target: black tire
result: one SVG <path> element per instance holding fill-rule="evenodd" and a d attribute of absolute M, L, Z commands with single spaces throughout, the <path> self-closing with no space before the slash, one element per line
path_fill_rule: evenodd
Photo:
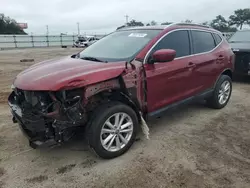
<path fill-rule="evenodd" d="M 88 139 L 90 147 L 94 150 L 97 155 L 103 158 L 108 159 L 114 158 L 119 156 L 123 154 L 131 147 L 135 140 L 139 125 L 138 124 L 138 119 L 136 114 L 134 110 L 128 106 L 120 102 L 110 102 L 108 103 L 103 105 L 99 107 L 94 111 L 92 115 L 92 119 L 89 125 L 88 135 Z M 120 112 L 121 113 L 126 113 L 131 119 L 133 123 L 133 130 L 132 135 L 130 139 L 124 147 L 117 151 L 109 151 L 104 148 L 101 142 L 101 138 L 100 137 L 102 128 L 105 122 L 113 115 Z"/>
<path fill-rule="evenodd" d="M 207 100 L 207 105 L 212 108 L 217 109 L 221 109 L 225 107 L 230 99 L 232 90 L 232 80 L 229 76 L 225 75 L 221 75 L 221 76 L 218 80 L 215 86 L 215 88 L 213 92 L 213 95 L 208 99 Z M 224 82 L 229 82 L 230 86 L 229 96 L 227 100 L 222 104 L 219 102 L 219 92 L 221 87 Z"/>

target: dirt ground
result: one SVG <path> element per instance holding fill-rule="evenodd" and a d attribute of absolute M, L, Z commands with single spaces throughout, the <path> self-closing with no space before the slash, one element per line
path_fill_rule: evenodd
<path fill-rule="evenodd" d="M 141 134 L 138 140 L 127 153 L 120 157 L 110 160 L 104 160 L 99 158 L 90 151 L 81 137 L 59 147 L 53 148 L 46 148 L 34 150 L 29 147 L 26 139 L 22 134 L 17 125 L 12 123 L 7 101 L 11 83 L 16 74 L 35 62 L 19 62 L 24 58 L 30 58 L 38 62 L 42 60 L 75 53 L 80 49 L 70 49 L 50 48 L 46 49 L 29 49 L 0 51 L 0 188 L 16 188 L 41 187 L 45 188 L 94 187 L 141 187 L 192 188 L 196 187 L 203 188 L 250 188 L 250 182 L 250 79 L 233 82 L 233 91 L 231 100 L 226 108 L 219 110 L 210 109 L 201 104 L 196 104 L 182 107 L 177 110 L 168 112 L 164 115 L 148 123 L 150 130 L 150 140 L 146 140 Z"/>

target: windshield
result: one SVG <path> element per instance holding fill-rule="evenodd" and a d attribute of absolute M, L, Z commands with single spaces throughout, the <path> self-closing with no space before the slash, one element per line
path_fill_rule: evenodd
<path fill-rule="evenodd" d="M 248 31 L 239 31 L 234 34 L 229 40 L 229 42 L 250 42 L 250 30 L 246 30 Z"/>
<path fill-rule="evenodd" d="M 102 61 L 108 62 L 121 61 L 128 61 L 135 57 L 144 46 L 152 39 L 163 30 L 126 30 L 124 31 L 117 31 L 99 40 L 90 46 L 88 47 L 79 54 L 79 58 L 89 57 L 98 59 Z"/>

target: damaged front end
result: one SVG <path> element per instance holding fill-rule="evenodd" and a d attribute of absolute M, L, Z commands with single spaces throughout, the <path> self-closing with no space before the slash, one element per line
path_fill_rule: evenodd
<path fill-rule="evenodd" d="M 9 95 L 8 101 L 11 111 L 13 115 L 13 122 L 19 124 L 21 129 L 24 133 L 29 139 L 31 147 L 35 148 L 38 146 L 46 144 L 51 145 L 61 143 L 67 140 L 72 137 L 74 133 L 76 128 L 86 123 L 85 111 L 82 105 L 82 98 L 84 90 L 80 89 L 71 90 L 70 92 L 66 91 L 49 92 L 47 91 L 27 91 L 21 90 L 17 88 L 13 88 L 13 92 Z"/>

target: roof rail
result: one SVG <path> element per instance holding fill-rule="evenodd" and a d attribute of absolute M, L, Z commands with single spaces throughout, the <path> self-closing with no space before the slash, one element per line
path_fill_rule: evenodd
<path fill-rule="evenodd" d="M 174 25 L 179 25 L 192 26 L 197 26 L 207 28 L 212 28 L 210 26 L 202 25 L 202 24 L 188 23 L 177 23 Z"/>

